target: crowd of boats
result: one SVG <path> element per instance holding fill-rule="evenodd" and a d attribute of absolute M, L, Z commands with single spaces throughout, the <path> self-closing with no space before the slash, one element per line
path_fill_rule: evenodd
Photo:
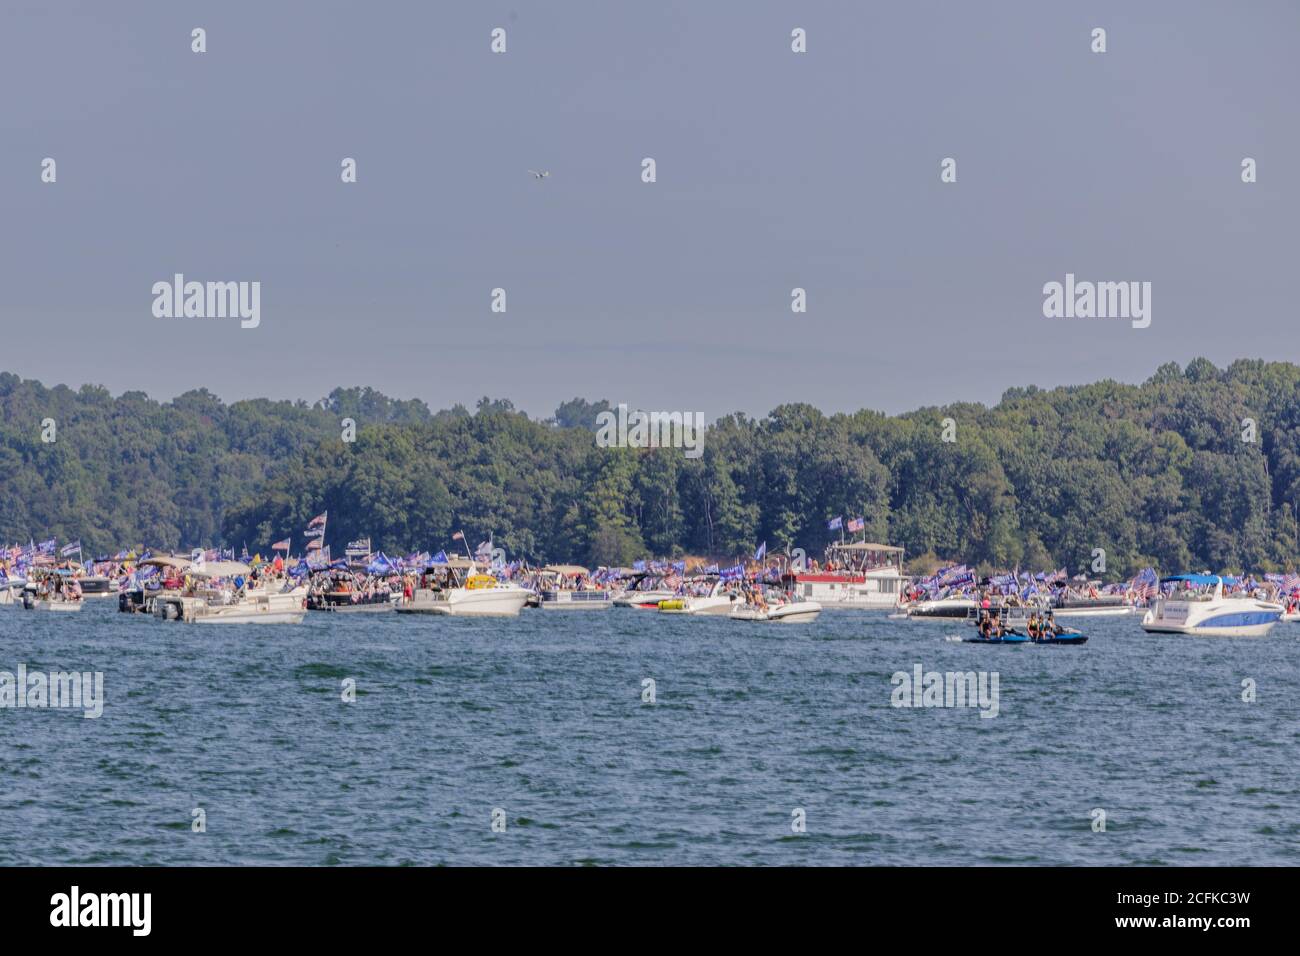
<path fill-rule="evenodd" d="M 1300 575 L 1235 576 L 1184 573 L 1161 578 L 1149 568 L 1127 581 L 1106 584 L 1062 571 L 981 576 L 965 565 L 946 567 L 924 578 L 904 574 L 902 548 L 864 542 L 831 544 L 820 562 L 802 554 L 768 556 L 764 546 L 752 559 L 726 567 L 681 561 L 641 561 L 629 567 L 591 569 L 571 563 L 538 567 L 510 561 L 487 541 L 474 554 L 420 553 L 397 559 L 372 550 L 365 539 L 349 546 L 345 558 L 335 561 L 319 546 L 302 559 L 275 552 L 267 559 L 212 550 L 184 555 L 129 551 L 84 561 L 76 544 L 56 552 L 53 541 L 0 550 L 0 603 L 31 611 L 73 613 L 98 598 L 117 599 L 118 611 L 189 623 L 299 623 L 311 613 L 383 613 L 513 617 L 530 608 L 546 611 L 598 611 L 618 608 L 692 617 L 778 623 L 808 623 L 827 609 L 877 609 L 908 620 L 963 622 L 973 627 L 970 643 L 1083 644 L 1088 637 L 1067 623 L 1075 619 L 1133 616 L 1147 632 L 1261 638 L 1279 621 L 1300 621 Z"/>

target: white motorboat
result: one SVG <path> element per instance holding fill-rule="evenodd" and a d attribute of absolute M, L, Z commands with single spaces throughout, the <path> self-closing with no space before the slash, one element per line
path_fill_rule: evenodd
<path fill-rule="evenodd" d="M 734 620 L 759 621 L 789 623 L 810 623 L 816 620 L 822 610 L 822 606 L 817 602 L 807 601 L 795 601 L 784 605 L 770 606 L 766 609 L 750 604 L 737 604 L 727 617 Z"/>
<path fill-rule="evenodd" d="M 152 613 L 160 619 L 200 624 L 298 624 L 305 618 L 307 587 L 299 585 L 279 590 L 264 586 L 244 587 L 252 570 L 241 562 L 221 561 L 192 565 L 187 573 L 196 580 L 194 586 L 182 592 L 162 592 L 152 598 Z"/>
<path fill-rule="evenodd" d="M 779 588 L 768 587 L 746 593 L 743 600 L 734 604 L 727 617 L 732 620 L 791 623 L 810 623 L 816 620 L 822 610 L 822 605 L 817 602 L 804 600 Z"/>
<path fill-rule="evenodd" d="M 743 599 L 727 581 L 710 578 L 685 585 L 685 593 L 659 602 L 658 608 L 661 613 L 677 613 L 697 616 L 722 617 L 729 616 L 736 604 Z"/>
<path fill-rule="evenodd" d="M 631 576 L 631 583 L 612 600 L 615 607 L 627 607 L 651 610 L 657 610 L 660 601 L 673 599 L 677 595 L 674 588 L 666 586 L 664 576 L 647 572 L 637 572 Z"/>
<path fill-rule="evenodd" d="M 1284 609 L 1282 605 L 1249 597 L 1225 597 L 1223 593 L 1223 578 L 1211 575 L 1181 575 L 1162 579 L 1161 583 L 1174 582 L 1183 588 L 1170 596 L 1157 597 L 1143 618 L 1141 627 L 1149 633 L 1166 633 L 1234 637 L 1265 637 L 1283 615 Z"/>
<path fill-rule="evenodd" d="M 782 579 L 786 587 L 801 598 L 820 603 L 827 609 L 869 609 L 890 611 L 896 607 L 907 579 L 902 570 L 904 548 L 865 542 L 831 544 L 826 551 L 826 567 L 811 571 L 807 567 L 790 569 Z"/>
<path fill-rule="evenodd" d="M 466 559 L 453 559 L 447 563 L 430 566 L 421 577 L 421 586 L 414 589 L 411 598 L 397 607 L 398 613 L 424 613 L 457 616 L 517 616 L 534 592 L 511 582 L 500 581 L 492 575 L 480 573 L 476 562 Z"/>
<path fill-rule="evenodd" d="M 84 604 L 80 590 L 70 572 L 51 569 L 32 570 L 22 588 L 20 601 L 23 609 L 33 611 L 69 613 L 82 611 Z"/>
<path fill-rule="evenodd" d="M 613 606 L 613 595 L 610 591 L 582 586 L 591 573 L 587 568 L 575 565 L 548 565 L 538 572 L 538 580 L 536 606 L 545 610 L 606 610 Z"/>

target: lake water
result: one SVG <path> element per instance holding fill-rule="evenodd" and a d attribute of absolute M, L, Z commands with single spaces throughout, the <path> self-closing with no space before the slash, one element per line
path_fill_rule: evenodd
<path fill-rule="evenodd" d="M 102 671 L 106 702 L 98 720 L 72 710 L 0 709 L 0 864 L 1297 864 L 1300 852 L 1300 625 L 1280 624 L 1266 640 L 1146 636 L 1134 620 L 1080 622 L 1092 639 L 1082 647 L 985 647 L 953 643 L 959 624 L 911 623 L 868 612 L 827 612 L 812 626 L 693 619 L 625 609 L 588 613 L 526 611 L 515 621 L 311 614 L 301 626 L 193 626 L 119 614 L 113 602 L 93 602 L 77 616 L 0 609 L 0 671 Z M 986 719 L 974 708 L 895 708 L 891 674 L 925 670 L 998 672 L 998 714 Z M 192 832 L 195 808 L 205 812 L 206 833 Z M 1257 701 L 1241 701 L 1245 679 L 1255 682 Z M 342 700 L 345 679 L 355 680 L 356 701 Z M 642 702 L 646 678 L 654 680 L 655 703 Z M 1093 832 L 1096 809 L 1105 811 L 1105 832 Z M 807 832 L 792 831 L 798 810 Z"/>

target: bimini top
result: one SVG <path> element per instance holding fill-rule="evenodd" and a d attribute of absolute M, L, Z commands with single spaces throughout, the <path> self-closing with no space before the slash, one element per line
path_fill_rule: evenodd
<path fill-rule="evenodd" d="M 586 576 L 590 573 L 588 569 L 582 566 L 572 565 L 549 565 L 541 569 L 543 572 L 562 575 L 573 576 Z"/>
<path fill-rule="evenodd" d="M 217 561 L 193 566 L 189 569 L 189 573 L 195 576 L 212 578 L 225 577 L 246 576 L 251 573 L 251 569 L 248 565 L 234 561 Z"/>
<path fill-rule="evenodd" d="M 156 556 L 139 561 L 138 566 L 142 567 L 147 566 L 170 567 L 181 569 L 188 568 L 193 563 L 191 559 L 187 558 L 172 556 Z"/>
<path fill-rule="evenodd" d="M 900 547 L 868 542 L 855 542 L 840 544 L 832 542 L 831 547 L 836 550 L 855 551 L 873 551 L 897 553 L 901 553 L 904 549 Z"/>
<path fill-rule="evenodd" d="M 477 567 L 477 563 L 467 558 L 452 557 L 445 562 L 435 563 L 431 563 L 426 566 L 424 573 L 429 573 L 435 571 L 449 569 L 468 569 Z"/>
<path fill-rule="evenodd" d="M 1161 578 L 1161 583 L 1170 582 L 1184 582 L 1199 585 L 1212 585 L 1221 581 L 1226 586 L 1232 586 L 1239 582 L 1236 577 L 1202 574 L 1182 574 L 1180 575 L 1173 575 Z"/>

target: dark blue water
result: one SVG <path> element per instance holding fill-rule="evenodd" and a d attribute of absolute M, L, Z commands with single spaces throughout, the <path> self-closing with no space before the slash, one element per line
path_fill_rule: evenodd
<path fill-rule="evenodd" d="M 827 612 L 813 625 L 770 625 L 684 618 L 623 609 L 588 614 L 528 611 L 515 621 L 312 614 L 301 626 L 200 627 L 125 616 L 106 602 L 67 617 L 0 608 L 0 670 L 99 670 L 105 674 L 106 710 L 96 721 L 70 711 L 0 709 L 0 864 L 1296 864 L 1300 855 L 1300 625 L 1280 625 L 1263 641 L 1146 636 L 1134 621 L 1087 622 L 1092 640 L 1084 647 L 979 647 L 948 642 L 959 626 L 895 621 L 867 612 Z M 997 670 L 1000 714 L 988 720 L 973 709 L 891 708 L 891 675 L 920 663 L 927 670 Z M 643 678 L 656 681 L 657 704 L 641 703 Z M 1258 702 L 1240 700 L 1245 677 L 1257 682 Z M 206 811 L 206 833 L 191 832 L 192 809 Z M 807 833 L 791 832 L 793 809 L 806 811 Z M 356 702 L 341 701 L 343 679 L 357 681 Z M 1107 813 L 1106 833 L 1092 831 L 1093 808 Z M 491 831 L 493 808 L 504 810 L 505 833 Z"/>

